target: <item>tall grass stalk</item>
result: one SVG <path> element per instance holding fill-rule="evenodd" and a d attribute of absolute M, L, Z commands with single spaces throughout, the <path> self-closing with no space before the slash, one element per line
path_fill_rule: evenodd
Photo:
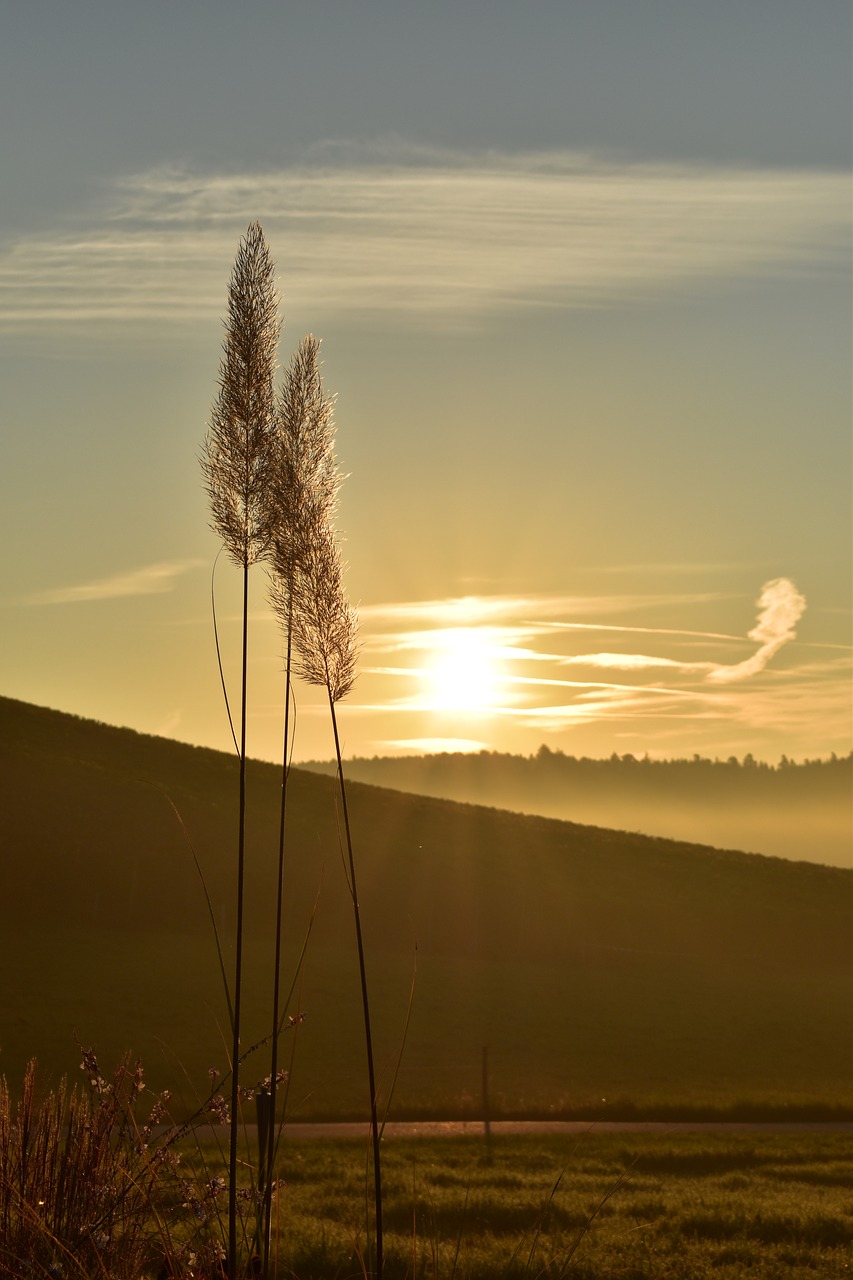
<path fill-rule="evenodd" d="M 271 1224 L 271 1183 L 276 1137 L 275 1117 L 278 1068 L 278 1041 L 283 1019 L 280 994 L 283 921 L 286 819 L 290 748 L 290 719 L 295 576 L 306 555 L 312 531 L 330 521 L 339 484 L 333 450 L 334 440 L 333 399 L 324 393 L 320 370 L 319 341 L 309 334 L 300 344 L 285 373 L 276 406 L 274 451 L 268 495 L 272 533 L 270 556 L 272 581 L 271 598 L 285 634 L 285 694 L 275 936 L 274 984 L 272 1008 L 270 1084 L 269 1107 L 273 1121 L 269 1128 L 266 1167 L 270 1175 L 264 1191 L 263 1265 L 267 1275 Z"/>
<path fill-rule="evenodd" d="M 275 400 L 274 383 L 279 330 L 273 268 L 261 226 L 253 222 L 239 246 L 229 286 L 228 315 L 219 376 L 219 395 L 213 409 L 201 461 L 211 507 L 211 522 L 233 562 L 242 570 L 241 691 L 235 965 L 233 996 L 231 1125 L 229 1155 L 229 1236 L 228 1267 L 231 1280 L 237 1277 L 237 1213 L 236 1204 L 241 1002 L 242 987 L 245 850 L 248 629 L 249 568 L 268 553 L 270 543 L 269 506 L 267 501 Z"/>
<path fill-rule="evenodd" d="M 382 1280 L 383 1265 L 382 1183 L 381 1178 L 380 1137 L 368 990 L 362 928 L 345 781 L 335 707 L 336 701 L 329 686 L 329 703 L 334 739 L 348 860 L 349 884 L 354 911 L 364 1021 L 370 1106 L 374 1177 L 376 1244 L 376 1280 Z"/>
<path fill-rule="evenodd" d="M 333 733 L 346 846 L 346 865 L 355 924 L 364 1024 L 371 1125 L 374 1178 L 375 1239 L 375 1276 L 381 1280 L 383 1269 L 382 1191 L 379 1120 L 367 976 L 354 853 L 336 709 L 338 703 L 350 692 L 356 677 L 357 647 L 357 619 L 348 603 L 343 581 L 343 567 L 337 540 L 327 510 L 318 503 L 305 508 L 299 560 L 293 582 L 294 607 L 292 625 L 297 672 L 309 683 L 326 689 Z"/>

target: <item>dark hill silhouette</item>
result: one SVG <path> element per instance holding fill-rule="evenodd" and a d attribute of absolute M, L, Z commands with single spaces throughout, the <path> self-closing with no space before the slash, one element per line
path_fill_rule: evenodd
<path fill-rule="evenodd" d="M 495 1106 L 506 1112 L 578 1113 L 596 1106 L 653 1110 L 726 1107 L 742 1100 L 750 1107 L 853 1105 L 850 1083 L 850 938 L 853 874 L 842 870 L 668 841 L 352 785 L 351 806 L 380 1054 L 391 1060 L 402 1028 L 415 953 L 419 956 L 414 1011 L 398 1093 L 398 1112 L 464 1112 L 476 1106 L 481 1047 L 489 1043 Z M 0 1069 L 12 1080 L 32 1053 L 54 1070 L 75 1068 L 74 1031 L 112 1056 L 131 1048 L 172 1079 L 178 1058 L 195 1082 L 225 1057 L 217 1027 L 226 1021 L 209 918 L 187 840 L 198 853 L 224 943 L 231 943 L 237 762 L 227 755 L 103 725 L 0 698 L 2 834 Z M 293 770 L 287 864 L 288 973 L 318 902 L 300 999 L 307 1020 L 300 1029 L 294 1090 L 306 1115 L 363 1112 L 359 1013 L 351 911 L 340 862 L 333 779 Z M 252 762 L 248 777 L 247 911 L 248 955 L 247 1043 L 264 1036 L 280 782 L 276 766 Z"/>
<path fill-rule="evenodd" d="M 853 866 L 853 756 L 795 763 L 783 758 L 778 767 L 756 762 L 751 756 L 723 761 L 699 758 L 662 761 L 615 755 L 606 760 L 574 757 L 544 747 L 532 758 L 495 752 L 447 753 L 426 756 L 358 758 L 348 763 L 351 776 L 357 780 L 410 792 L 678 839 L 846 867 Z M 329 773 L 334 766 L 314 760 L 303 767 Z"/>

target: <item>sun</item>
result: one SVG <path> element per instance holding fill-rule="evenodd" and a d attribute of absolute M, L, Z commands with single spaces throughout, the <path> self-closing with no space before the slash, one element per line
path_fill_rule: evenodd
<path fill-rule="evenodd" d="M 498 648 L 486 629 L 470 628 L 449 628 L 432 636 L 432 656 L 424 668 L 426 709 L 434 711 L 487 712 L 502 701 L 503 670 Z"/>

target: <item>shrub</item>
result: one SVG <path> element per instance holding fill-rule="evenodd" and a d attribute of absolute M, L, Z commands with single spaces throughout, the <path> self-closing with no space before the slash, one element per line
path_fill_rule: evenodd
<path fill-rule="evenodd" d="M 36 1098 L 34 1060 L 27 1067 L 20 1098 L 14 1106 L 5 1077 L 0 1080 L 0 1273 L 10 1277 L 107 1277 L 114 1280 L 138 1276 L 144 1264 L 163 1249 L 152 1197 L 157 1170 L 135 1123 L 136 1099 L 144 1087 L 141 1068 L 122 1063 L 111 1083 L 102 1077 L 93 1056 L 85 1053 L 82 1067 L 87 1071 L 91 1092 L 68 1088 L 65 1080 L 39 1103 Z"/>

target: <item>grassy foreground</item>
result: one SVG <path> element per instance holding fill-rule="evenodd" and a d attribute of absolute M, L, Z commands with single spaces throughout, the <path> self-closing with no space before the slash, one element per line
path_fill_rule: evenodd
<path fill-rule="evenodd" d="M 518 1136 L 493 1138 L 490 1157 L 479 1138 L 390 1140 L 385 1143 L 387 1277 L 391 1280 L 486 1280 L 566 1276 L 581 1280 L 733 1280 L 746 1276 L 753 1280 L 835 1280 L 848 1275 L 853 1239 L 853 1161 L 848 1134 L 597 1134 L 593 1129 L 577 1138 Z M 360 1276 L 364 1236 L 366 1146 L 360 1141 L 321 1140 L 286 1144 L 279 1169 L 286 1184 L 280 1198 L 278 1232 L 279 1276 L 326 1280 Z"/>

